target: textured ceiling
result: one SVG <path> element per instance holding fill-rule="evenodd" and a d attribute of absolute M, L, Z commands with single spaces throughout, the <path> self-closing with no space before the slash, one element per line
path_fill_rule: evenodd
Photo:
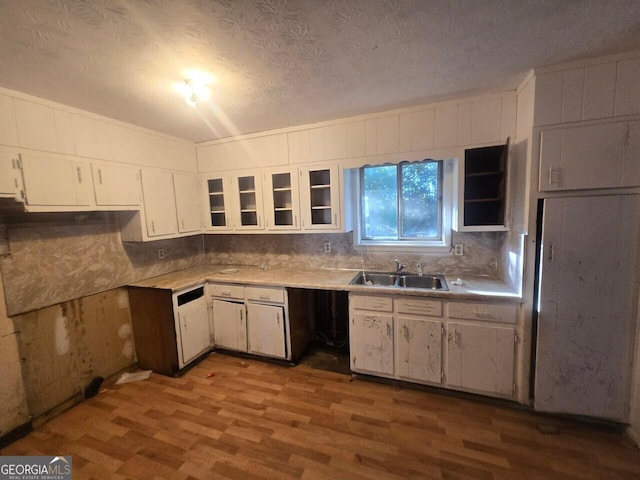
<path fill-rule="evenodd" d="M 530 68 L 598 54 L 640 49 L 640 0 L 180 0 L 0 0 L 0 85 L 194 141 L 203 141 L 237 134 L 308 123 L 415 104 L 475 90 L 515 87 Z M 192 69 L 203 70 L 215 76 L 211 100 L 191 109 L 173 88 Z"/>

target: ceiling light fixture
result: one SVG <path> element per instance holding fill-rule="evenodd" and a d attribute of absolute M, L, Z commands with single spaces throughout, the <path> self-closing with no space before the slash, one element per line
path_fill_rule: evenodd
<path fill-rule="evenodd" d="M 192 106 L 196 106 L 199 102 L 207 100 L 210 96 L 207 86 L 211 81 L 211 77 L 204 74 L 200 74 L 186 79 L 183 82 L 176 85 L 176 89 L 180 92 L 185 99 L 188 105 Z"/>

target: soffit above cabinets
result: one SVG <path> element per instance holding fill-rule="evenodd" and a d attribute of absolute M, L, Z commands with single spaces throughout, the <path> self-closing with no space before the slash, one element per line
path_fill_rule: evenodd
<path fill-rule="evenodd" d="M 130 0 L 25 0 L 0 2 L 0 86 L 198 142 L 245 133 L 316 122 L 449 98 L 464 92 L 515 88 L 530 68 L 595 55 L 640 48 L 640 4 L 635 0 L 558 2 L 554 0 L 429 2 L 420 0 L 158 0 L 146 2 Z M 183 80 L 187 69 L 205 70 L 217 78 L 211 89 L 212 101 L 190 108 L 174 90 L 174 84 Z"/>

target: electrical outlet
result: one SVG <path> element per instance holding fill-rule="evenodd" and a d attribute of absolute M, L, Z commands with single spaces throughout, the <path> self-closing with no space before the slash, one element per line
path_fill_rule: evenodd
<path fill-rule="evenodd" d="M 454 247 L 454 255 L 459 256 L 465 255 L 464 254 L 464 249 L 463 244 L 455 244 Z"/>
<path fill-rule="evenodd" d="M 331 251 L 331 244 L 330 242 L 326 242 L 325 244 L 324 242 L 324 252 L 326 253 L 330 253 Z"/>
<path fill-rule="evenodd" d="M 161 259 L 165 258 L 165 250 L 162 248 L 158 248 L 157 250 L 158 258 Z"/>

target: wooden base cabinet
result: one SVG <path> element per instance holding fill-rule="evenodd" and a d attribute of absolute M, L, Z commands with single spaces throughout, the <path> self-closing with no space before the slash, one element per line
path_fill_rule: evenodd
<path fill-rule="evenodd" d="M 157 373 L 174 376 L 190 363 L 208 350 L 211 344 L 208 316 L 204 286 L 200 286 L 176 293 L 165 289 L 129 287 L 129 301 L 132 319 L 132 326 L 139 368 L 152 370 Z"/>

